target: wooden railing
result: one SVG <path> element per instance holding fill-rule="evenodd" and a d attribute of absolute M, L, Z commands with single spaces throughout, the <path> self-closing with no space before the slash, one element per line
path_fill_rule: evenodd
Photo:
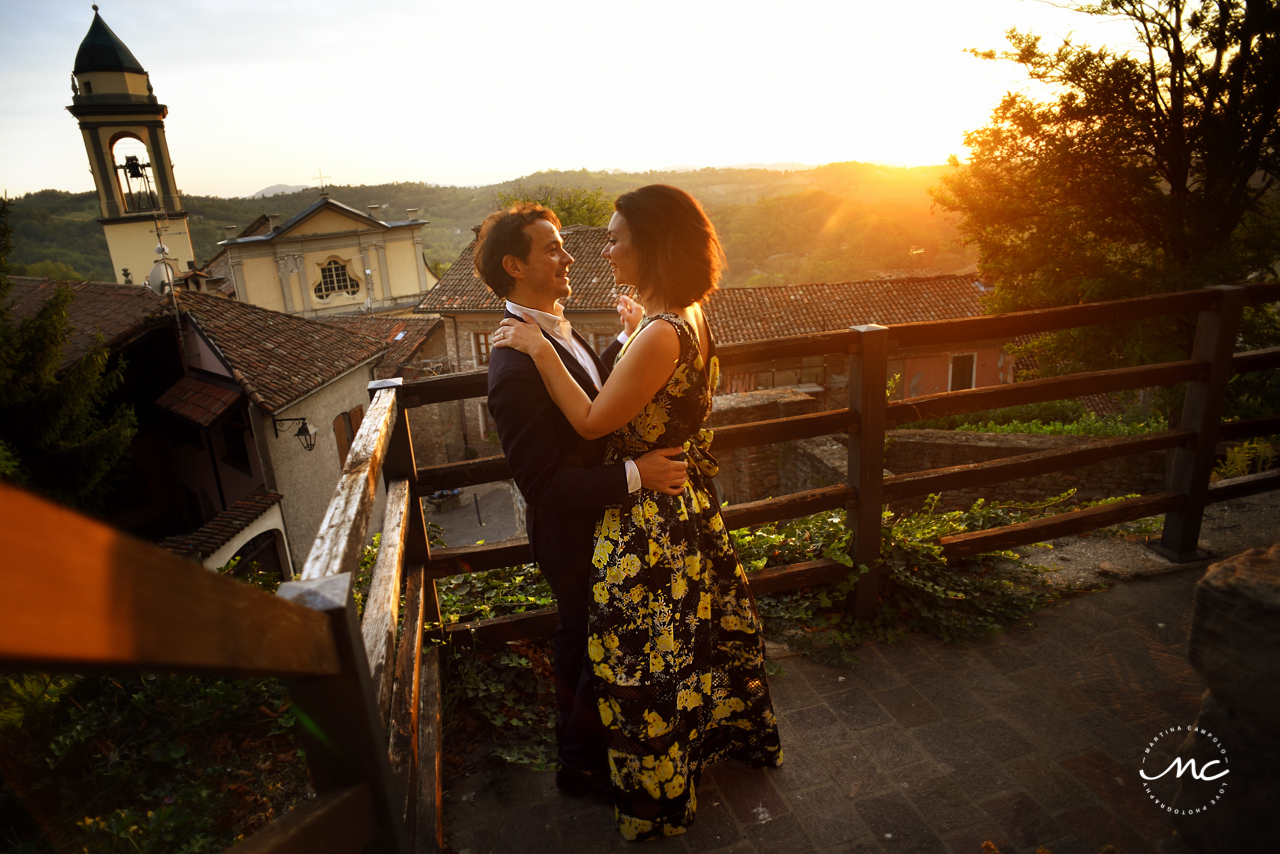
<path fill-rule="evenodd" d="M 441 739 L 438 647 L 424 636 L 423 625 L 441 622 L 434 579 L 530 561 L 527 541 L 431 550 L 419 500 L 432 491 L 510 478 L 504 457 L 417 467 L 404 412 L 418 406 L 485 396 L 484 371 L 405 382 L 371 383 L 373 399 L 348 456 L 339 484 L 299 580 L 284 584 L 273 598 L 17 490 L 0 485 L 0 541 L 5 549 L 8 588 L 22 605 L 0 624 L 0 662 L 49 670 L 120 669 L 283 676 L 296 705 L 317 797 L 244 842 L 237 851 L 437 851 L 442 847 L 440 775 Z M 875 608 L 884 578 L 879 556 L 883 502 L 961 487 L 986 485 L 1164 449 L 1172 455 L 1167 490 L 1112 504 L 941 540 L 945 553 L 956 557 L 1053 538 L 1164 512 L 1166 521 L 1159 549 L 1174 560 L 1193 560 L 1205 505 L 1280 487 L 1280 470 L 1209 483 L 1216 442 L 1280 433 L 1280 415 L 1220 425 L 1226 383 L 1233 374 L 1280 368 L 1280 349 L 1233 353 L 1242 307 L 1280 300 L 1280 284 L 1229 287 L 999 316 L 889 327 L 861 326 L 846 331 L 729 346 L 719 351 L 722 369 L 785 358 L 838 354 L 849 357 L 848 408 L 717 429 L 713 453 L 837 433 L 849 437 L 847 483 L 725 508 L 729 528 L 784 520 L 824 510 L 846 508 L 853 561 L 872 568 L 857 584 L 854 612 L 866 616 Z M 1188 386 L 1179 429 L 951 468 L 882 477 L 885 430 L 917 419 L 1182 382 Z M 889 353 L 1190 312 L 1199 316 L 1190 359 L 886 402 L 884 388 Z M 466 632 L 475 642 L 488 643 L 549 634 L 556 622 L 553 608 L 491 620 L 444 627 L 443 636 Z M 787 590 L 844 578 L 847 567 L 824 558 L 751 574 L 756 594 Z M 386 488 L 381 547 L 360 623 L 352 597 L 353 572 L 369 535 L 379 482 Z"/>

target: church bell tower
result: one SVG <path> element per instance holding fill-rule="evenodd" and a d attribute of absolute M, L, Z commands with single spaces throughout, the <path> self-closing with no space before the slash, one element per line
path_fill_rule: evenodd
<path fill-rule="evenodd" d="M 104 22 L 94 4 L 94 19 L 77 53 L 72 78 L 73 104 L 66 109 L 79 121 L 99 199 L 102 224 L 118 283 L 146 284 L 149 279 L 158 290 L 160 279 L 169 281 L 195 259 L 188 228 L 187 213 L 183 211 L 163 128 L 168 107 L 156 101 L 148 75 L 133 54 Z"/>

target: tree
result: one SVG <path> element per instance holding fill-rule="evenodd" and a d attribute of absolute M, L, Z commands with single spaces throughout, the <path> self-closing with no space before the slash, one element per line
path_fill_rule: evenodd
<path fill-rule="evenodd" d="M 26 276 L 33 277 L 47 278 L 62 281 L 84 281 L 85 277 L 81 275 L 67 263 L 47 260 L 27 265 L 14 273 Z"/>
<path fill-rule="evenodd" d="M 101 340 L 79 361 L 59 372 L 64 346 L 72 331 L 66 311 L 75 294 L 68 286 L 60 285 L 35 313 L 18 321 L 13 318 L 7 262 L 10 247 L 9 202 L 0 198 L 0 479 L 36 490 L 60 502 L 82 510 L 97 510 L 109 495 L 124 467 L 137 424 L 132 406 L 120 405 L 104 418 L 104 404 L 123 379 L 123 362 L 108 370 L 110 353 Z"/>
<path fill-rule="evenodd" d="M 1228 284 L 1261 275 L 1271 276 L 1280 257 L 1280 190 L 1276 187 L 1280 136 L 1280 12 L 1274 0 L 1103 0 L 1095 5 L 1076 4 L 1075 10 L 1091 16 L 1122 16 L 1133 23 L 1143 54 L 1120 54 L 1066 42 L 1047 52 L 1036 36 L 1009 30 L 1010 48 L 998 57 L 1022 65 L 1031 79 L 1053 94 L 1044 101 L 1025 93 L 1008 93 L 993 111 L 990 125 L 965 135 L 970 161 L 955 168 L 932 193 L 940 206 L 959 215 L 962 238 L 978 248 L 983 278 L 996 289 L 988 304 L 995 311 L 1022 310 Z M 1093 368 L 1187 352 L 1195 318 L 1142 323 L 1118 333 L 1115 327 L 1055 334 L 1039 341 L 1040 365 L 1050 371 Z M 982 58 L 997 59 L 995 51 L 973 52 Z"/>
<path fill-rule="evenodd" d="M 563 187 L 553 184 L 543 184 L 532 187 L 517 182 L 509 192 L 499 191 L 495 193 L 496 208 L 505 208 L 523 202 L 532 202 L 554 211 L 564 226 L 579 224 L 598 227 L 607 225 L 612 215 L 613 209 L 612 203 L 602 188 L 591 190 L 573 187 Z"/>

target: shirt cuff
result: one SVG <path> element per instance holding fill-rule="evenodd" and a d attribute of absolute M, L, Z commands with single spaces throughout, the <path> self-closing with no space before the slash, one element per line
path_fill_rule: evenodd
<path fill-rule="evenodd" d="M 641 488 L 641 476 L 637 465 L 632 459 L 628 459 L 623 462 L 626 469 L 628 493 L 633 493 L 637 491 Z"/>
<path fill-rule="evenodd" d="M 616 341 L 622 344 L 626 344 L 629 337 L 625 330 L 617 334 Z"/>

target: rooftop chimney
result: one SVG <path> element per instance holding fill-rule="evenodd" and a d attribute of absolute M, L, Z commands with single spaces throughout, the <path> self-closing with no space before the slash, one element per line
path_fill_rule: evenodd
<path fill-rule="evenodd" d="M 406 210 L 410 221 L 418 221 L 419 219 L 418 214 L 420 209 L 416 208 L 410 208 Z"/>
<path fill-rule="evenodd" d="M 196 270 L 195 260 L 187 260 L 187 270 Z"/>
<path fill-rule="evenodd" d="M 377 219 L 377 213 L 381 205 L 377 204 L 367 205 L 368 212 L 371 218 Z"/>
<path fill-rule="evenodd" d="M 268 214 L 269 225 L 271 230 L 273 231 L 279 228 L 281 216 L 280 214 Z"/>
<path fill-rule="evenodd" d="M 225 239 L 235 239 L 239 227 L 235 225 L 227 225 L 223 227 L 226 235 Z"/>

